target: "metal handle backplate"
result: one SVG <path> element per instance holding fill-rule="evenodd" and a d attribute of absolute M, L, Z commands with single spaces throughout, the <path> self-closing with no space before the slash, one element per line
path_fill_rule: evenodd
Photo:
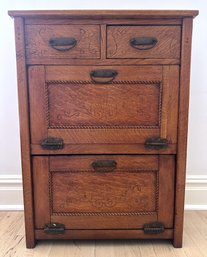
<path fill-rule="evenodd" d="M 133 48 L 141 50 L 147 50 L 152 48 L 156 45 L 158 41 L 157 38 L 153 37 L 134 37 L 129 40 L 129 43 Z"/>
<path fill-rule="evenodd" d="M 101 70 L 92 70 L 90 73 L 91 80 L 96 83 L 103 84 L 112 82 L 118 74 L 119 73 L 115 70 L 103 69 L 99 69 Z"/>
<path fill-rule="evenodd" d="M 111 172 L 116 169 L 117 165 L 117 162 L 114 160 L 95 160 L 97 161 L 93 161 L 91 165 L 92 165 L 93 169 L 98 172 Z"/>
<path fill-rule="evenodd" d="M 50 38 L 48 42 L 51 47 L 59 51 L 67 51 L 71 49 L 76 46 L 77 42 L 78 41 L 74 38 L 66 37 L 62 37 L 58 38 Z"/>
<path fill-rule="evenodd" d="M 50 138 L 52 137 L 44 139 L 41 143 L 42 148 L 48 150 L 56 150 L 63 149 L 64 147 L 64 142 L 62 138 Z"/>
<path fill-rule="evenodd" d="M 157 150 L 165 148 L 167 148 L 169 143 L 167 139 L 163 138 L 155 137 L 157 138 L 150 138 L 146 139 L 145 143 L 145 147 L 148 149 L 153 149 Z"/>

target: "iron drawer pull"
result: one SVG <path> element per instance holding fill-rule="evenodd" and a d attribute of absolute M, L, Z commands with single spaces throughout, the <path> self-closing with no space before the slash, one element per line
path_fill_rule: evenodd
<path fill-rule="evenodd" d="M 59 51 L 67 51 L 71 49 L 76 46 L 77 42 L 78 41 L 74 38 L 69 38 L 62 37 L 58 38 L 50 38 L 48 42 L 51 47 Z"/>
<path fill-rule="evenodd" d="M 96 160 L 98 161 L 93 161 L 92 164 L 91 164 L 94 170 L 100 172 L 112 172 L 115 168 L 116 170 L 117 164 L 118 163 L 114 160 Z"/>
<path fill-rule="evenodd" d="M 145 147 L 148 149 L 153 149 L 157 150 L 167 148 L 169 144 L 169 142 L 166 138 L 162 138 L 156 137 L 154 138 L 150 138 L 146 139 L 145 143 Z"/>
<path fill-rule="evenodd" d="M 103 69 L 99 70 L 92 70 L 90 73 L 91 80 L 96 83 L 98 83 L 103 84 L 112 82 L 118 74 L 119 73 L 115 70 L 112 70 Z M 102 80 L 102 78 L 106 78 L 106 80 Z M 101 78 L 101 80 L 100 80 L 96 78 Z"/>
<path fill-rule="evenodd" d="M 131 38 L 129 42 L 132 47 L 136 49 L 143 50 L 147 50 L 152 48 L 156 45 L 158 41 L 157 38 L 153 37 L 134 37 L 136 38 Z"/>
<path fill-rule="evenodd" d="M 46 138 L 41 142 L 41 146 L 43 149 L 50 150 L 56 150 L 63 149 L 64 147 L 64 142 L 62 138 L 56 138 L 48 137 L 50 138 Z"/>

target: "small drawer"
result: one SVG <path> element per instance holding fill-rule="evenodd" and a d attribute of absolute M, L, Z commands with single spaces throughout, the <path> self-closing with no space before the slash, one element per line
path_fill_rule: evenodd
<path fill-rule="evenodd" d="M 26 54 L 27 58 L 37 59 L 40 58 L 78 58 L 82 59 L 93 58 L 100 58 L 100 35 L 99 26 L 95 25 L 25 25 L 26 43 Z"/>
<path fill-rule="evenodd" d="M 178 26 L 127 26 L 124 25 L 120 26 L 114 26 L 112 25 L 107 27 L 107 58 L 131 58 L 129 59 L 138 58 L 155 58 L 160 59 L 164 58 L 173 59 L 180 59 L 180 40 L 181 28 Z"/>
<path fill-rule="evenodd" d="M 34 194 L 36 217 L 36 228 L 43 228 L 45 224 L 51 221 L 64 224 L 67 229 L 115 229 L 120 228 L 122 229 L 143 228 L 145 223 L 157 221 L 162 222 L 166 228 L 172 228 L 173 224 L 174 186 L 174 157 L 169 155 L 164 156 L 154 155 L 66 155 L 64 156 L 37 156 L 33 157 L 33 168 Z"/>

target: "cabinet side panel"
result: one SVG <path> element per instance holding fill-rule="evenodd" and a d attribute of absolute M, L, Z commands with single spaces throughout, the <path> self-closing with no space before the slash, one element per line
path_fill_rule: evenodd
<path fill-rule="evenodd" d="M 31 169 L 30 150 L 30 143 L 29 120 L 28 95 L 27 85 L 26 68 L 25 64 L 24 31 L 24 22 L 22 18 L 18 17 L 15 20 L 16 49 L 17 66 L 18 80 L 18 89 L 19 107 L 20 127 L 21 147 L 22 169 L 23 178 L 24 198 L 25 223 L 26 237 L 26 243 L 28 248 L 33 248 L 35 245 L 34 235 L 33 214 L 33 208 L 32 185 Z"/>
<path fill-rule="evenodd" d="M 180 78 L 179 108 L 178 131 L 177 161 L 176 182 L 176 191 L 175 214 L 175 219 L 174 242 L 174 247 L 182 247 L 183 223 L 184 204 L 185 190 L 186 166 L 187 137 L 188 121 L 189 96 L 190 69 L 191 42 L 192 32 L 192 18 L 186 18 L 183 20 L 182 41 L 181 63 Z"/>

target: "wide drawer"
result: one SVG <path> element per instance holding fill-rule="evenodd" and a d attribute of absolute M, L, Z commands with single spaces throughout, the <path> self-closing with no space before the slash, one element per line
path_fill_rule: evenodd
<path fill-rule="evenodd" d="M 165 228 L 173 228 L 174 190 L 174 156 L 159 156 L 153 155 L 149 156 L 127 155 L 81 155 L 79 156 L 41 156 L 33 157 L 34 205 L 35 203 L 35 227 L 39 229 L 43 228 L 45 224 L 52 222 L 56 222 L 64 224 L 67 229 L 110 229 L 118 228 L 127 229 L 131 228 L 142 229 L 145 223 L 158 221 L 164 224 Z"/>
<path fill-rule="evenodd" d="M 100 58 L 100 31 L 98 25 L 25 25 L 26 49 L 26 57 L 32 59 L 38 59 L 42 58 L 51 59 L 49 58 L 56 59 L 72 58 L 79 59 Z"/>
<path fill-rule="evenodd" d="M 147 58 L 151 59 L 156 58 L 163 59 L 161 58 L 176 59 L 180 59 L 180 38 L 181 30 L 180 26 L 128 26 L 124 25 L 120 26 L 110 25 L 112 26 L 107 26 L 107 58 Z"/>
<path fill-rule="evenodd" d="M 178 66 L 102 66 L 80 66 L 76 67 L 68 66 L 33 66 L 29 68 L 29 94 L 32 153 L 36 154 L 61 153 L 142 153 L 175 153 L 177 137 L 178 88 L 179 70 Z M 53 150 L 52 148 L 42 147 L 43 141 L 48 138 L 58 138 L 64 141 L 64 145 L 61 149 Z M 163 138 L 168 140 L 168 147 L 160 148 L 153 147 L 149 148 L 145 147 L 146 141 L 152 138 Z"/>

